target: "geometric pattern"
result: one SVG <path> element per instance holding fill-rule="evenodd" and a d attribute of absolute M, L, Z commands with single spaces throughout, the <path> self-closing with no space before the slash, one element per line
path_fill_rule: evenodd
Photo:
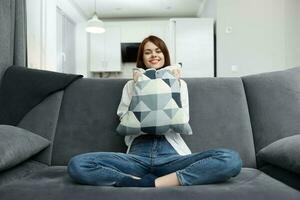
<path fill-rule="evenodd" d="M 166 133 L 171 130 L 182 134 L 191 135 L 192 131 L 188 122 L 188 118 L 182 106 L 180 95 L 180 82 L 167 67 L 159 70 L 153 69 L 148 69 L 146 70 L 137 68 L 142 74 L 135 83 L 134 85 L 132 98 L 128 110 L 122 118 L 120 123 L 117 128 L 117 132 L 122 135 L 128 135 L 149 134 L 160 135 Z"/>

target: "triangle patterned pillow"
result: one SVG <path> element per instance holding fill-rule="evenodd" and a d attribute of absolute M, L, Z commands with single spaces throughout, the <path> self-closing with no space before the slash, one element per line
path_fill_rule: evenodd
<path fill-rule="evenodd" d="M 171 130 L 181 134 L 191 135 L 192 131 L 188 121 L 188 116 L 182 107 L 180 89 L 180 82 L 171 72 L 170 68 L 167 67 L 159 70 L 153 69 L 142 70 L 144 69 L 138 69 L 142 74 L 134 84 L 132 99 L 128 110 L 122 118 L 117 130 L 120 135 L 131 135 L 146 134 L 161 135 L 170 131 Z"/>

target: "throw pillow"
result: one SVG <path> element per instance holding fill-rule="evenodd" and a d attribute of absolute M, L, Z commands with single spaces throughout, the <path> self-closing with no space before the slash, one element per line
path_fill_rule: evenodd
<path fill-rule="evenodd" d="M 272 143 L 262 149 L 258 152 L 257 157 L 259 162 L 266 162 L 274 165 L 291 171 L 300 174 L 300 134 L 296 134 L 298 135 L 295 135 L 283 138 Z"/>
<path fill-rule="evenodd" d="M 193 133 L 188 122 L 188 116 L 182 107 L 180 89 L 180 82 L 172 73 L 173 68 L 167 67 L 159 70 L 153 69 L 142 70 L 144 69 L 139 69 L 142 73 L 134 85 L 132 99 L 128 110 L 122 118 L 120 123 L 117 128 L 117 132 L 122 135 L 128 135 L 149 134 L 160 135 L 168 132 L 172 130 L 178 133 L 190 135 Z"/>
<path fill-rule="evenodd" d="M 0 125 L 0 171 L 7 169 L 16 165 L 32 156 L 40 151 L 49 145 L 50 141 L 46 139 L 27 130 L 18 127 L 7 125 Z"/>

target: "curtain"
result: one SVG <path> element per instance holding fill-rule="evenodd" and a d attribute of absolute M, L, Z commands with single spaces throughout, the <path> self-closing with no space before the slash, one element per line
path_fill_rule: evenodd
<path fill-rule="evenodd" d="M 26 0 L 0 0 L 0 80 L 7 67 L 12 65 L 27 66 L 27 41 L 26 18 Z"/>

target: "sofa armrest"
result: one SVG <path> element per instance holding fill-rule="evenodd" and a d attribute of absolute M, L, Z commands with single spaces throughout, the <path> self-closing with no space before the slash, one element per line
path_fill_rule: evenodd
<path fill-rule="evenodd" d="M 266 164 L 266 163 L 285 169 L 289 171 L 297 174 L 300 175 L 300 134 L 297 134 L 292 136 L 283 138 L 276 141 L 272 143 L 260 150 L 257 154 L 257 160 L 259 165 L 261 166 Z"/>
<path fill-rule="evenodd" d="M 31 174 L 47 167 L 49 166 L 47 165 L 37 161 L 32 160 L 28 160 L 12 168 L 0 172 L 0 186 L 11 182 L 17 180 L 21 179 Z"/>
<path fill-rule="evenodd" d="M 289 186 L 294 188 L 300 191 L 300 175 L 289 171 L 279 167 L 274 166 L 274 165 L 267 164 L 260 168 L 259 169 L 259 170 L 272 177 L 284 183 Z"/>

